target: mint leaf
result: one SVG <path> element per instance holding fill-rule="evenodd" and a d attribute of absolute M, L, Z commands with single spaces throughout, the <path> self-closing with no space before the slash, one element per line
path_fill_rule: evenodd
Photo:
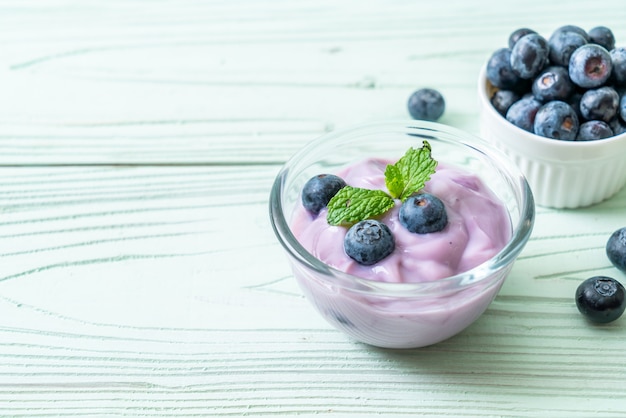
<path fill-rule="evenodd" d="M 328 205 L 327 222 L 332 225 L 350 224 L 382 214 L 393 207 L 395 203 L 392 197 L 380 190 L 371 190 L 349 186 L 345 186 L 329 201 Z"/>
<path fill-rule="evenodd" d="M 393 165 L 397 168 L 388 171 L 395 176 L 389 180 L 387 178 L 387 169 L 385 172 L 386 180 L 394 184 L 394 191 L 391 195 L 404 201 L 413 194 L 421 190 L 434 172 L 438 162 L 431 157 L 431 146 L 427 141 L 423 141 L 423 146 L 419 149 L 410 148 L 401 159 Z M 397 180 L 397 172 L 401 173 L 401 180 Z M 403 183 L 401 187 L 394 183 Z M 398 189 L 402 190 L 398 193 Z"/>
<path fill-rule="evenodd" d="M 384 175 L 385 175 L 385 183 L 388 190 L 390 194 L 393 198 L 399 198 L 404 190 L 405 186 L 405 181 L 402 175 L 402 173 L 399 167 L 391 164 L 386 167 Z"/>

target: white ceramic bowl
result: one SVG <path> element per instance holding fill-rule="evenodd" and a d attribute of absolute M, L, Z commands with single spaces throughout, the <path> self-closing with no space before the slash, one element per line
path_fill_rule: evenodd
<path fill-rule="evenodd" d="M 434 344 L 458 333 L 475 321 L 487 308 L 500 289 L 514 262 L 529 238 L 534 222 L 534 206 L 532 194 L 526 181 L 517 168 L 505 157 L 482 141 L 464 132 L 444 125 L 420 121 L 371 124 L 329 133 L 313 141 L 294 155 L 277 175 L 270 196 L 270 218 L 277 237 L 287 253 L 295 278 L 309 301 L 329 323 L 357 340 L 376 346 L 392 348 L 413 348 Z M 472 269 L 450 277 L 420 283 L 382 282 L 358 277 L 332 268 L 313 256 L 299 243 L 291 229 L 290 222 L 304 184 L 311 176 L 324 172 L 331 172 L 367 157 L 399 158 L 410 146 L 420 146 L 424 138 L 428 140 L 438 160 L 464 169 L 480 177 L 505 204 L 511 223 L 511 238 L 502 250 L 490 259 Z"/>
<path fill-rule="evenodd" d="M 626 133 L 606 139 L 591 141 L 565 141 L 542 137 L 521 129 L 507 121 L 490 103 L 490 99 L 495 89 L 487 79 L 485 64 L 480 73 L 478 83 L 478 90 L 480 113 L 480 133 L 483 138 L 500 149 L 514 161 L 528 180 L 537 204 L 543 206 L 557 208 L 575 208 L 587 206 L 600 202 L 614 195 L 626 184 Z"/>

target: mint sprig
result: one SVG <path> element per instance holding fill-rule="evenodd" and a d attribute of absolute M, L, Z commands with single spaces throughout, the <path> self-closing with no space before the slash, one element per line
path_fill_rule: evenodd
<path fill-rule="evenodd" d="M 395 164 L 386 165 L 385 174 L 385 184 L 389 193 L 379 190 L 373 190 L 346 186 L 337 192 L 328 204 L 327 222 L 332 225 L 351 224 L 383 214 L 395 205 L 395 198 L 404 201 L 413 194 L 421 190 L 434 172 L 438 162 L 431 157 L 431 145 L 424 140 L 421 148 L 417 149 L 411 147 Z"/>

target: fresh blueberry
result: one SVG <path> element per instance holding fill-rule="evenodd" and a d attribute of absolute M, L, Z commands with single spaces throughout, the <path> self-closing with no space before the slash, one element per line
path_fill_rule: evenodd
<path fill-rule="evenodd" d="M 531 79 L 537 75 L 545 66 L 549 60 L 549 48 L 547 40 L 540 35 L 535 33 L 531 33 L 520 38 L 515 44 L 511 50 L 511 68 L 515 74 L 524 79 Z"/>
<path fill-rule="evenodd" d="M 616 280 L 612 278 L 604 276 L 594 276 L 582 282 L 578 287 L 575 294 L 576 305 L 580 313 L 593 322 L 600 323 L 606 323 L 611 322 L 619 318 L 623 313 L 626 307 L 626 292 L 622 284 Z"/>
<path fill-rule="evenodd" d="M 572 81 L 577 85 L 584 88 L 594 88 L 602 86 L 610 77 L 612 70 L 612 63 L 610 53 L 603 47 L 596 44 L 587 44 L 580 47 L 573 52 L 570 58 L 569 67 L 569 74 Z"/>
<path fill-rule="evenodd" d="M 602 46 L 609 51 L 615 47 L 615 37 L 613 33 L 609 28 L 603 26 L 595 27 L 588 31 L 590 42 L 597 44 Z"/>
<path fill-rule="evenodd" d="M 626 133 L 626 122 L 623 122 L 620 117 L 615 117 L 609 122 L 609 126 L 610 126 L 615 136 L 616 135 L 620 135 L 624 133 Z"/>
<path fill-rule="evenodd" d="M 568 72 L 566 68 L 561 66 L 550 66 L 540 73 L 534 80 L 532 86 L 532 93 L 537 100 L 544 102 L 555 100 L 567 101 L 570 97 L 574 90 L 574 85 L 570 80 Z"/>
<path fill-rule="evenodd" d="M 608 258 L 615 267 L 624 272 L 626 272 L 626 227 L 623 227 L 613 232 L 607 241 L 606 246 L 606 253 Z"/>
<path fill-rule="evenodd" d="M 580 110 L 583 117 L 589 120 L 601 120 L 608 123 L 617 114 L 619 103 L 619 96 L 615 89 L 611 87 L 605 86 L 595 89 L 588 89 L 583 95 L 580 102 Z"/>
<path fill-rule="evenodd" d="M 564 32 L 572 32 L 576 33 L 580 35 L 584 38 L 586 42 L 590 42 L 590 38 L 587 32 L 582 28 L 578 26 L 574 25 L 565 25 L 556 29 L 552 34 L 556 34 Z"/>
<path fill-rule="evenodd" d="M 494 107 L 502 116 L 506 116 L 506 114 L 511 105 L 520 99 L 520 96 L 515 92 L 511 90 L 497 90 L 490 99 L 491 103 Z"/>
<path fill-rule="evenodd" d="M 618 47 L 613 49 L 609 52 L 612 62 L 612 73 L 611 78 L 615 84 L 621 86 L 626 87 L 626 47 Z"/>
<path fill-rule="evenodd" d="M 303 206 L 309 211 L 316 215 L 324 208 L 335 194 L 346 185 L 345 181 L 336 175 L 328 174 L 320 174 L 309 179 L 303 188 L 301 198 Z"/>
<path fill-rule="evenodd" d="M 554 139 L 569 140 L 575 140 L 579 129 L 579 121 L 575 112 L 568 103 L 560 101 L 552 101 L 543 105 L 537 112 L 534 122 L 534 133 L 538 135 Z"/>
<path fill-rule="evenodd" d="M 603 139 L 610 137 L 614 135 L 612 128 L 606 122 L 598 120 L 592 120 L 584 122 L 580 125 L 578 133 L 576 139 L 578 141 L 583 141 Z"/>
<path fill-rule="evenodd" d="M 621 97 L 619 104 L 619 114 L 622 120 L 622 121 L 626 122 L 626 94 L 623 94 Z"/>
<path fill-rule="evenodd" d="M 566 67 L 569 65 L 569 61 L 573 51 L 583 45 L 587 44 L 587 40 L 580 33 L 571 31 L 557 31 L 552 34 L 548 40 L 549 50 L 549 58 L 552 64 Z"/>
<path fill-rule="evenodd" d="M 520 86 L 525 83 L 518 75 L 513 72 L 511 65 L 511 50 L 508 48 L 500 48 L 491 55 L 487 63 L 486 70 L 486 76 L 492 85 L 500 89 L 509 90 L 521 90 Z"/>
<path fill-rule="evenodd" d="M 512 32 L 509 37 L 508 40 L 508 44 L 509 48 L 513 48 L 513 47 L 518 40 L 522 37 L 528 34 L 532 34 L 537 33 L 537 32 L 529 28 L 526 28 L 522 27 L 524 28 L 519 28 Z"/>
<path fill-rule="evenodd" d="M 445 108 L 445 100 L 440 92 L 431 88 L 423 88 L 416 91 L 409 97 L 408 104 L 408 111 L 413 118 L 419 120 L 436 121 L 443 115 Z"/>
<path fill-rule="evenodd" d="M 344 239 L 344 249 L 347 255 L 353 259 L 358 263 L 364 265 L 371 265 L 380 261 L 392 253 L 395 248 L 395 244 L 393 236 L 388 226 L 381 222 L 371 219 L 358 222 L 348 230 Z"/>
<path fill-rule="evenodd" d="M 447 225 L 448 219 L 444 203 L 437 197 L 428 193 L 422 193 L 409 197 L 402 205 L 399 212 L 399 219 L 401 224 L 409 231 L 414 233 L 423 234 L 431 233 L 440 231 Z"/>
<path fill-rule="evenodd" d="M 534 132 L 534 122 L 537 112 L 542 105 L 543 104 L 531 96 L 526 96 L 511 105 L 506 114 L 506 119 L 516 126 L 530 132 Z"/>

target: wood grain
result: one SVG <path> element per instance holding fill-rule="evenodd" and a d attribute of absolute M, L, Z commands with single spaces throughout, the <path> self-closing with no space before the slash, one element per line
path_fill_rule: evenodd
<path fill-rule="evenodd" d="M 342 417 L 407 416 L 436 417 L 623 417 L 626 412 L 626 321 L 621 319 L 607 326 L 591 326 L 577 313 L 572 294 L 580 281 L 593 274 L 606 274 L 625 280 L 607 261 L 603 248 L 610 233 L 625 223 L 626 191 L 594 207 L 573 211 L 539 208 L 534 233 L 497 299 L 481 319 L 457 337 L 420 350 L 382 350 L 356 343 L 331 328 L 315 313 L 296 286 L 268 220 L 268 195 L 278 168 L 302 145 L 324 132 L 372 120 L 407 119 L 406 98 L 417 87 L 434 86 L 445 94 L 448 106 L 442 122 L 478 133 L 475 82 L 487 55 L 505 44 L 510 31 L 524 25 L 546 33 L 561 25 L 610 26 L 624 45 L 626 9 L 616 0 L 601 8 L 579 0 L 564 4 L 533 0 L 524 2 L 306 1 L 86 1 L 53 0 L 47 2 L 4 0 L 0 8 L 0 417 L 89 416 L 327 416 Z"/>

